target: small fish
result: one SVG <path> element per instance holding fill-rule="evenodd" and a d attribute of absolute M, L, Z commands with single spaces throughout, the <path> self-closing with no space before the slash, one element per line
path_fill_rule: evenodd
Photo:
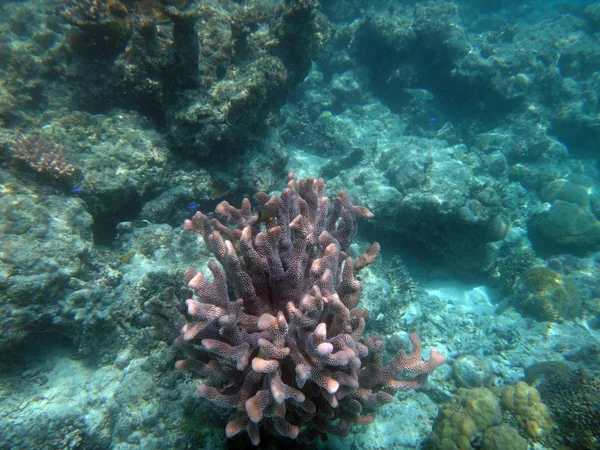
<path fill-rule="evenodd" d="M 437 118 L 433 117 L 429 119 L 428 123 L 430 127 L 433 127 L 435 125 L 436 119 Z"/>
<path fill-rule="evenodd" d="M 70 192 L 77 194 L 81 193 L 82 192 L 82 188 L 78 188 L 80 187 L 72 189 L 72 191 Z"/>
<path fill-rule="evenodd" d="M 198 209 L 197 205 L 190 205 L 189 204 L 188 209 L 192 210 L 196 210 Z"/>
<path fill-rule="evenodd" d="M 427 101 L 433 100 L 434 99 L 434 95 L 432 93 L 425 89 L 419 89 L 405 88 L 404 87 L 403 92 L 409 95 L 418 100 Z"/>
<path fill-rule="evenodd" d="M 276 213 L 276 208 L 271 206 L 264 206 L 259 208 L 258 214 L 254 219 L 254 221 L 259 223 L 264 222 L 268 222 L 272 221 L 275 217 Z"/>
<path fill-rule="evenodd" d="M 151 224 L 149 221 L 145 220 L 135 220 L 131 222 L 131 226 L 135 228 L 144 228 L 150 226 Z"/>
<path fill-rule="evenodd" d="M 210 188 L 211 192 L 211 199 L 215 200 L 223 197 L 230 192 L 230 188 L 228 183 L 223 180 L 213 180 Z"/>
<path fill-rule="evenodd" d="M 128 252 L 119 258 L 119 262 L 122 263 L 126 264 L 127 263 L 135 256 L 136 252 L 135 251 L 132 251 Z"/>

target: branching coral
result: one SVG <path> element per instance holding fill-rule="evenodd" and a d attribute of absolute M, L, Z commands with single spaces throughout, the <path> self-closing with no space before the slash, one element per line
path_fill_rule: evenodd
<path fill-rule="evenodd" d="M 198 387 L 199 395 L 219 406 L 235 409 L 226 428 L 228 438 L 246 430 L 254 446 L 260 443 L 259 428 L 294 439 L 302 432 L 307 440 L 325 432 L 344 437 L 352 424 L 365 424 L 373 421 L 376 408 L 390 402 L 394 392 L 422 387 L 433 370 L 445 362 L 445 357 L 432 349 L 429 361 L 421 362 L 421 344 L 417 335 L 412 334 L 413 352 L 408 355 L 400 351 L 388 365 L 383 364 L 383 339 L 379 336 L 362 337 L 367 312 L 356 307 L 360 300 L 361 282 L 355 275 L 373 261 L 380 250 L 376 242 L 356 261 L 345 253 L 357 231 L 356 217 L 372 217 L 371 211 L 361 206 L 355 206 L 343 191 L 338 194 L 330 211 L 323 180 L 296 180 L 292 173 L 289 184 L 280 197 L 258 194 L 261 211 L 260 220 L 252 214 L 249 199 L 244 199 L 240 210 L 223 201 L 215 211 L 236 227 L 231 228 L 199 212 L 185 223 L 184 229 L 200 233 L 221 266 L 211 261 L 212 282 L 199 272 L 191 270 L 185 278 L 197 297 L 186 302 L 192 321 L 184 326 L 178 342 L 192 344 L 197 353 L 194 358 L 178 361 L 175 365 L 208 379 Z M 238 299 L 230 301 L 230 292 Z"/>
<path fill-rule="evenodd" d="M 57 179 L 67 176 L 72 176 L 75 172 L 74 167 L 65 160 L 61 145 L 51 141 L 37 134 L 23 135 L 16 140 L 11 147 L 12 157 L 16 160 L 22 162 L 38 172 L 48 174 Z"/>

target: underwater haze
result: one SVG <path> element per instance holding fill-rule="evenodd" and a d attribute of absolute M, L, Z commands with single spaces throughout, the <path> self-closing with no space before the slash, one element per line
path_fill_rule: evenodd
<path fill-rule="evenodd" d="M 256 449 L 379 450 L 600 450 L 600 1 L 430 0 L 0 0 L 0 450 Z"/>

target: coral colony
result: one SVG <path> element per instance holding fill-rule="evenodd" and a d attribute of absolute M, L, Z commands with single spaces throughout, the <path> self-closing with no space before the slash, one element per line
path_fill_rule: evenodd
<path fill-rule="evenodd" d="M 381 336 L 362 337 L 368 312 L 356 307 L 360 300 L 361 282 L 356 275 L 373 261 L 380 250 L 376 242 L 356 261 L 345 253 L 357 231 L 356 217 L 372 218 L 372 213 L 364 206 L 354 206 L 344 191 L 338 194 L 331 210 L 323 180 L 297 180 L 291 173 L 289 184 L 279 197 L 259 193 L 260 210 L 274 213 L 254 215 L 248 199 L 244 199 L 240 210 L 222 201 L 215 211 L 236 227 L 231 228 L 199 212 L 185 222 L 184 229 L 200 233 L 219 264 L 211 261 L 209 265 L 213 281 L 192 269 L 185 278 L 196 297 L 185 302 L 192 320 L 184 326 L 177 342 L 191 344 L 196 352 L 195 358 L 178 361 L 175 366 L 206 378 L 198 387 L 198 394 L 218 406 L 235 409 L 226 427 L 226 436 L 231 437 L 246 430 L 254 446 L 260 443 L 260 430 L 295 439 L 302 430 L 301 438 L 309 440 L 324 432 L 344 437 L 352 424 L 366 424 L 372 422 L 377 408 L 392 401 L 394 392 L 424 387 L 430 373 L 445 362 L 445 357 L 431 349 L 429 361 L 421 361 L 421 341 L 415 333 L 410 335 L 414 350 L 409 355 L 401 351 L 387 365 L 383 364 L 384 344 Z M 231 301 L 228 293 L 234 293 L 237 300 Z"/>
<path fill-rule="evenodd" d="M 11 148 L 13 158 L 27 165 L 34 170 L 40 173 L 47 174 L 57 179 L 67 176 L 72 176 L 75 172 L 74 167 L 66 161 L 60 144 L 48 140 L 48 139 L 36 134 L 24 135 L 16 139 Z"/>

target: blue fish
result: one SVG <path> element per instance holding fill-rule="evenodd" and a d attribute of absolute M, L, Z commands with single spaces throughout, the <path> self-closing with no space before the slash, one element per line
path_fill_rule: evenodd
<path fill-rule="evenodd" d="M 72 189 L 72 193 L 73 193 L 77 194 L 82 192 L 82 189 L 78 187 L 79 188 L 76 188 Z"/>
<path fill-rule="evenodd" d="M 430 127 L 433 127 L 435 125 L 436 119 L 437 118 L 433 117 L 429 119 L 428 123 Z"/>
<path fill-rule="evenodd" d="M 188 209 L 192 210 L 196 210 L 197 208 L 197 206 L 195 205 L 190 205 L 189 204 Z"/>

